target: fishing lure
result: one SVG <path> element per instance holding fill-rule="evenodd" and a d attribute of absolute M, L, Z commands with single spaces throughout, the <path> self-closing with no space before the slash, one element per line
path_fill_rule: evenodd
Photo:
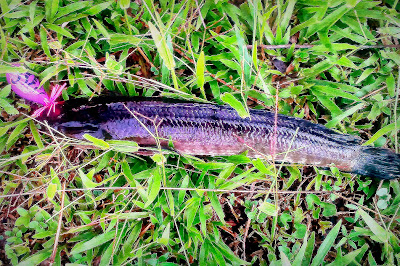
<path fill-rule="evenodd" d="M 59 106 L 61 112 L 51 117 L 43 117 L 55 128 L 66 135 L 78 139 L 82 139 L 84 134 L 89 134 L 100 139 L 132 140 L 143 146 L 157 146 L 168 149 L 171 140 L 173 149 L 181 153 L 195 155 L 208 155 L 212 156 L 231 155 L 247 152 L 249 157 L 274 159 L 278 161 L 327 167 L 334 166 L 343 171 L 383 179 L 392 179 L 400 177 L 400 155 L 388 149 L 362 146 L 360 139 L 352 135 L 340 134 L 323 126 L 298 118 L 279 115 L 275 122 L 275 114 L 264 110 L 250 110 L 250 118 L 241 118 L 233 108 L 227 106 L 182 102 L 167 102 L 163 100 L 148 98 L 111 98 L 97 97 L 88 102 L 83 99 L 65 102 Z M 55 108 L 56 101 L 50 98 L 50 104 L 45 105 L 45 108 Z M 28 92 L 37 93 L 32 87 Z M 30 93 L 25 93 L 22 97 L 26 98 Z"/>
<path fill-rule="evenodd" d="M 6 76 L 7 81 L 11 86 L 12 90 L 20 97 L 39 104 L 44 106 L 35 111 L 32 115 L 34 117 L 39 117 L 44 111 L 48 110 L 47 115 L 48 117 L 51 112 L 55 113 L 56 109 L 56 105 L 60 103 L 55 100 L 61 95 L 63 90 L 66 86 L 66 84 L 53 86 L 51 91 L 51 95 L 49 97 L 45 90 L 40 84 L 38 78 L 33 75 L 29 73 L 7 73 Z"/>

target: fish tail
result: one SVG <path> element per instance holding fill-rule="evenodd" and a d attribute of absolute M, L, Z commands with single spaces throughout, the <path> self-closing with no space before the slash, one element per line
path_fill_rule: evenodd
<path fill-rule="evenodd" d="M 352 172 L 361 175 L 368 176 L 380 179 L 387 180 L 395 179 L 400 177 L 400 155 L 388 149 L 363 146 L 358 157 L 355 165 Z"/>

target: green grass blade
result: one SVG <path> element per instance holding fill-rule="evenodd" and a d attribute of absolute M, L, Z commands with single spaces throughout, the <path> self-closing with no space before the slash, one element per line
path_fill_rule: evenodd
<path fill-rule="evenodd" d="M 218 216 L 221 221 L 224 221 L 225 215 L 220 203 L 217 196 L 215 192 L 210 192 L 209 191 L 208 196 L 214 209 Z"/>
<path fill-rule="evenodd" d="M 110 147 L 108 143 L 103 140 L 96 138 L 88 134 L 84 134 L 83 137 L 84 138 L 89 141 L 93 143 L 93 145 L 94 145 L 102 149 L 109 149 Z"/>
<path fill-rule="evenodd" d="M 46 18 L 48 22 L 52 23 L 54 20 L 56 14 L 59 8 L 59 0 L 46 0 L 45 2 Z"/>
<path fill-rule="evenodd" d="M 389 235 L 387 231 L 381 226 L 369 215 L 363 210 L 359 208 L 358 212 L 361 216 L 365 222 L 377 238 L 381 240 L 384 244 L 385 243 L 389 241 Z"/>
<path fill-rule="evenodd" d="M 56 32 L 57 33 L 66 37 L 73 39 L 74 37 L 70 32 L 63 28 L 59 26 L 52 24 L 45 24 L 45 27 Z"/>
<path fill-rule="evenodd" d="M 354 106 L 341 114 L 335 117 L 325 125 L 325 126 L 329 128 L 333 127 L 339 123 L 345 118 L 353 114 L 359 110 L 363 108 L 364 108 L 365 104 L 363 103 L 359 103 L 358 105 Z"/>
<path fill-rule="evenodd" d="M 305 258 L 305 254 L 307 247 L 308 239 L 308 235 L 306 232 L 306 235 L 303 240 L 303 243 L 300 249 L 292 263 L 293 266 L 301 266 L 302 264 L 303 259 Z"/>
<path fill-rule="evenodd" d="M 327 236 L 319 248 L 316 255 L 312 261 L 312 262 L 311 266 L 317 266 L 323 263 L 325 257 L 331 248 L 332 248 L 336 238 L 339 232 L 341 224 L 342 224 L 342 220 L 340 220 L 332 229 Z"/>
<path fill-rule="evenodd" d="M 109 231 L 111 232 L 104 233 L 94 237 L 87 241 L 83 241 L 77 244 L 73 247 L 71 251 L 71 255 L 73 255 L 81 253 L 99 246 L 111 240 L 115 237 L 115 231 Z"/>
<path fill-rule="evenodd" d="M 395 130 L 395 129 L 399 130 L 400 128 L 400 119 L 397 119 L 397 125 L 394 123 L 392 123 L 384 127 L 379 130 L 367 141 L 362 145 L 369 145 L 373 143 L 377 140 L 382 136 L 390 132 L 396 131 Z"/>
<path fill-rule="evenodd" d="M 161 172 L 160 174 L 161 169 L 159 166 L 152 171 L 152 179 L 150 184 L 149 185 L 147 201 L 145 203 L 144 208 L 146 208 L 155 200 L 159 193 L 161 187 L 162 181 L 162 177 Z"/>
<path fill-rule="evenodd" d="M 48 249 L 46 249 L 39 251 L 33 255 L 29 257 L 23 261 L 17 264 L 17 266 L 24 266 L 39 265 L 45 260 L 51 257 L 52 251 L 49 247 Z"/>
<path fill-rule="evenodd" d="M 221 100 L 235 109 L 242 118 L 245 118 L 250 116 L 248 112 L 241 102 L 234 97 L 231 93 L 225 93 L 221 95 Z"/>
<path fill-rule="evenodd" d="M 167 42 L 165 33 L 161 32 L 150 22 L 149 23 L 149 28 L 153 39 L 159 53 L 168 69 L 171 71 L 173 71 L 175 67 L 175 62 L 172 53 L 169 48 Z"/>
<path fill-rule="evenodd" d="M 196 74 L 198 87 L 200 88 L 203 98 L 206 99 L 204 88 L 205 76 L 204 78 L 205 70 L 205 58 L 204 51 L 201 51 L 196 66 Z"/>

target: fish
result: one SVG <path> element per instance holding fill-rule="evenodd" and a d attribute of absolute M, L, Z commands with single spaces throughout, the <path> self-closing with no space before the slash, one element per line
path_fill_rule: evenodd
<path fill-rule="evenodd" d="M 159 98 L 123 98 L 97 97 L 89 101 L 81 99 L 67 101 L 57 108 L 63 108 L 52 116 L 43 116 L 55 129 L 67 136 L 78 139 L 83 139 L 83 134 L 89 134 L 99 139 L 106 140 L 129 140 L 137 142 L 141 147 L 155 147 L 159 146 L 164 149 L 172 149 L 181 154 L 201 156 L 227 156 L 245 153 L 252 158 L 262 158 L 275 161 L 294 164 L 319 166 L 325 168 L 334 166 L 342 171 L 380 179 L 390 180 L 400 177 L 400 155 L 389 149 L 366 146 L 362 146 L 362 140 L 357 136 L 339 133 L 322 125 L 303 119 L 282 115 L 275 116 L 275 113 L 259 109 L 249 109 L 250 117 L 242 118 L 231 106 L 181 101 L 164 100 Z"/>
<path fill-rule="evenodd" d="M 269 159 L 275 161 L 324 167 L 335 166 L 342 171 L 388 180 L 400 177 L 400 155 L 389 149 L 363 146 L 361 138 L 351 135 L 338 133 L 321 125 L 302 119 L 272 113 L 265 110 L 250 109 L 248 118 L 241 118 L 233 108 L 228 106 L 174 101 L 156 98 L 127 98 L 97 97 L 88 102 L 85 98 L 71 101 L 57 101 L 67 84 L 53 86 L 50 97 L 33 74 L 15 72 L 6 74 L 7 80 L 16 94 L 29 101 L 43 105 L 32 114 L 34 118 L 47 121 L 57 130 L 70 137 L 82 139 L 86 133 L 103 140 L 132 140 L 144 147 L 159 146 L 168 150 L 171 145 L 176 152 L 190 155 L 227 156 L 246 152 L 249 157 Z M 19 63 L 14 64 L 17 68 Z"/>

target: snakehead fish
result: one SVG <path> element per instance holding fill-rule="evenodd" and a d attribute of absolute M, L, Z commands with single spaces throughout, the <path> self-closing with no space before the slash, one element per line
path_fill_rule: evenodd
<path fill-rule="evenodd" d="M 173 147 L 176 151 L 184 154 L 217 156 L 222 155 L 233 155 L 248 151 L 248 156 L 253 157 L 271 158 L 271 151 L 275 151 L 272 158 L 278 161 L 327 167 L 334 165 L 342 171 L 383 179 L 392 179 L 400 177 L 400 156 L 389 149 L 361 146 L 361 141 L 358 137 L 338 133 L 321 125 L 293 117 L 278 115 L 275 129 L 275 114 L 264 110 L 250 110 L 250 118 L 241 118 L 232 107 L 207 104 L 180 102 L 167 102 L 155 99 L 122 99 L 112 100 L 101 98 L 95 98 L 90 102 L 79 100 L 65 102 L 59 114 L 47 119 L 51 125 L 68 136 L 80 139 L 87 133 L 99 139 L 132 140 L 143 146 L 154 146 L 158 143 L 164 148 L 168 148 L 168 143 L 172 141 Z"/>

